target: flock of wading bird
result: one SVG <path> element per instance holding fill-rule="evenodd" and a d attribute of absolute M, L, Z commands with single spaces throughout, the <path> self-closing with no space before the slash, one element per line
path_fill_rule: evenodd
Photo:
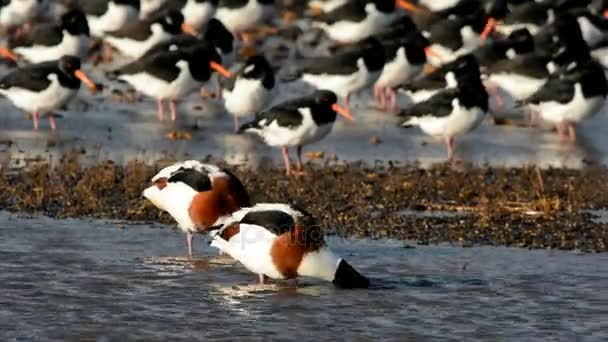
<path fill-rule="evenodd" d="M 474 130 L 490 111 L 516 110 L 556 126 L 561 141 L 575 141 L 575 125 L 603 109 L 607 91 L 605 71 L 608 64 L 608 0 L 343 0 L 285 1 L 279 4 L 272 0 L 84 0 L 77 1 L 8 0 L 0 4 L 0 22 L 7 42 L 0 54 L 19 66 L 0 79 L 0 93 L 17 107 L 32 114 L 34 129 L 38 129 L 40 113 L 48 115 L 52 130 L 57 128 L 53 113 L 74 98 L 82 82 L 94 92 L 101 87 L 81 70 L 83 60 L 89 60 L 93 50 L 101 61 L 108 61 L 116 51 L 130 62 L 106 73 L 109 79 L 128 83 L 139 93 L 158 100 L 158 120 L 164 120 L 164 101 L 168 101 L 172 122 L 177 119 L 176 103 L 215 79 L 218 98 L 233 117 L 235 131 L 257 133 L 268 145 L 281 147 L 287 175 L 302 174 L 301 148 L 328 135 L 338 115 L 352 121 L 350 97 L 370 88 L 379 109 L 397 114 L 402 127 L 418 126 L 425 133 L 445 140 L 450 161 L 453 157 L 454 138 Z M 284 204 L 251 204 L 242 183 L 228 170 L 195 161 L 186 161 L 162 169 L 143 194 L 158 207 L 170 213 L 187 236 L 188 254 L 192 255 L 193 233 L 209 234 L 213 246 L 237 260 L 265 281 L 266 277 L 281 279 L 309 276 L 331 281 L 342 287 L 368 287 L 369 280 L 328 249 L 318 225 L 304 209 Z M 290 77 L 278 79 L 277 70 L 264 55 L 255 53 L 255 44 L 287 31 L 297 39 L 313 32 L 330 43 L 324 54 L 313 55 L 297 50 Z M 277 100 L 277 91 L 283 84 L 297 82 L 312 88 L 305 96 L 285 94 Z M 297 148 L 297 165 L 292 169 L 287 148 Z M 238 119 L 250 116 L 254 119 L 241 125 Z M 410 105 L 397 108 L 402 97 Z"/>

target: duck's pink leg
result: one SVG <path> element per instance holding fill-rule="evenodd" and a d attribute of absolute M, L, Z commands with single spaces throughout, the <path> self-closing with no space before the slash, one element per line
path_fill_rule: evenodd
<path fill-rule="evenodd" d="M 191 257 L 193 256 L 193 237 L 192 233 L 188 231 L 187 234 L 186 239 L 188 251 L 188 256 Z"/>

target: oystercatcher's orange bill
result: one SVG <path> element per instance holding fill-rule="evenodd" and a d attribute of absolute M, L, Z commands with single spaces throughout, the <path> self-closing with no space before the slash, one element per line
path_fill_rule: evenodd
<path fill-rule="evenodd" d="M 494 18 L 489 18 L 485 26 L 483 31 L 480 36 L 482 42 L 486 42 L 485 41 L 488 37 L 494 30 L 497 24 L 497 20 Z"/>
<path fill-rule="evenodd" d="M 191 35 L 196 36 L 198 35 L 198 31 L 193 27 L 190 25 L 186 23 L 181 24 L 181 28 L 183 32 Z"/>
<path fill-rule="evenodd" d="M 226 69 L 225 67 L 218 63 L 214 61 L 210 61 L 209 64 L 211 69 L 217 72 L 223 76 L 227 78 L 231 78 L 233 76 L 232 72 Z"/>
<path fill-rule="evenodd" d="M 335 112 L 344 117 L 350 121 L 353 121 L 353 118 L 351 114 L 348 110 L 336 103 L 332 105 L 332 108 Z"/>
<path fill-rule="evenodd" d="M 418 7 L 413 4 L 409 1 L 403 0 L 396 0 L 396 5 L 408 11 L 414 12 L 418 11 Z"/>
<path fill-rule="evenodd" d="M 603 13 L 604 18 L 608 19 L 608 10 L 605 10 Z"/>
<path fill-rule="evenodd" d="M 90 80 L 86 74 L 80 70 L 76 70 L 74 73 L 74 75 L 84 83 L 92 92 L 96 92 L 98 88 L 97 89 L 97 85 L 94 82 Z"/>
<path fill-rule="evenodd" d="M 442 59 L 440 55 L 434 50 L 429 46 L 428 46 L 424 48 L 424 51 L 427 56 L 431 56 L 441 60 Z"/>
<path fill-rule="evenodd" d="M 0 55 L 8 59 L 15 61 L 17 61 L 17 57 L 14 53 L 9 50 L 5 48 L 0 47 Z"/>

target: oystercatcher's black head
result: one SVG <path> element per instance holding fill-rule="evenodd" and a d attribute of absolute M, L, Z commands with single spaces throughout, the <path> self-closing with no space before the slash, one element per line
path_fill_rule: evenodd
<path fill-rule="evenodd" d="M 384 66 L 385 60 L 385 51 L 383 46 L 377 39 L 373 38 L 369 38 L 361 43 L 364 47 L 361 54 L 365 63 L 365 64 L 369 71 L 377 71 L 381 70 Z"/>
<path fill-rule="evenodd" d="M 265 88 L 269 89 L 273 88 L 275 83 L 273 70 L 271 66 L 264 56 L 260 55 L 256 55 L 249 58 L 244 66 L 243 73 L 241 77 L 249 79 L 261 80 Z"/>
<path fill-rule="evenodd" d="M 321 124 L 334 122 L 336 118 L 336 114 L 339 114 L 349 120 L 352 120 L 352 116 L 349 111 L 341 106 L 337 102 L 337 97 L 334 92 L 327 90 L 316 90 L 309 98 L 304 100 L 304 102 L 309 102 L 308 108 L 309 107 L 314 120 L 317 124 Z"/>
<path fill-rule="evenodd" d="M 274 0 L 257 0 L 260 4 L 265 5 L 270 5 L 274 4 Z"/>
<path fill-rule="evenodd" d="M 595 13 L 602 16 L 607 19 L 608 19 L 608 0 L 594 0 L 590 6 L 591 10 Z"/>
<path fill-rule="evenodd" d="M 530 52 L 534 50 L 534 38 L 526 28 L 522 28 L 514 31 L 510 34 L 509 34 L 508 38 L 512 43 L 512 47 L 515 52 L 519 54 Z"/>
<path fill-rule="evenodd" d="M 458 81 L 465 77 L 480 77 L 480 71 L 478 62 L 476 58 L 471 54 L 467 54 L 457 59 L 453 65 L 452 70 L 457 81 Z"/>
<path fill-rule="evenodd" d="M 179 34 L 181 32 L 190 33 L 192 32 L 186 32 L 189 30 L 187 26 L 185 26 L 184 22 L 184 18 L 182 14 L 178 11 L 174 10 L 169 10 L 159 17 L 154 20 L 154 22 L 159 23 L 162 27 L 165 32 L 175 35 Z"/>
<path fill-rule="evenodd" d="M 210 77 L 212 71 L 214 71 L 227 78 L 232 78 L 232 73 L 221 65 L 222 59 L 221 57 L 213 45 L 205 41 L 201 41 L 201 42 L 188 46 L 182 48 L 175 53 L 182 53 L 189 64 L 192 75 L 197 80 L 201 82 L 207 81 Z"/>
<path fill-rule="evenodd" d="M 565 65 L 573 61 L 582 60 L 586 60 L 590 58 L 590 51 L 588 46 L 583 37 L 580 27 L 576 18 L 568 13 L 564 13 L 557 18 L 553 26 L 555 43 L 553 47 L 552 57 L 553 61 L 559 65 Z"/>
<path fill-rule="evenodd" d="M 134 8 L 138 10 L 140 9 L 140 0 L 113 0 L 114 3 L 118 5 L 126 5 Z"/>
<path fill-rule="evenodd" d="M 73 56 L 62 56 L 57 63 L 59 70 L 70 80 L 79 80 L 78 82 L 82 81 L 88 87 L 93 91 L 97 91 L 97 85 L 88 78 L 85 73 L 80 70 L 81 66 L 81 62 L 79 57 Z"/>
<path fill-rule="evenodd" d="M 374 4 L 377 10 L 381 12 L 389 13 L 394 11 L 395 9 L 395 0 L 367 0 L 366 3 L 370 4 Z"/>
<path fill-rule="evenodd" d="M 336 270 L 334 277 L 333 284 L 338 287 L 347 289 L 360 288 L 367 288 L 371 285 L 368 279 L 357 271 L 349 264 L 343 259 L 341 259 Z"/>
<path fill-rule="evenodd" d="M 204 34 L 204 39 L 210 42 L 224 54 L 231 53 L 233 50 L 233 44 L 234 38 L 231 32 L 224 26 L 222 22 L 215 18 L 213 18 L 208 22 L 206 30 Z"/>
<path fill-rule="evenodd" d="M 76 8 L 71 10 L 70 10 L 61 16 L 61 25 L 62 29 L 67 30 L 70 34 L 75 36 L 80 35 L 90 35 L 89 29 L 88 22 L 84 13 L 82 10 Z"/>

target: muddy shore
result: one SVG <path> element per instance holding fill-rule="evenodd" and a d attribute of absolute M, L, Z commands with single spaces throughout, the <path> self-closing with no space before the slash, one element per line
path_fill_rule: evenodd
<path fill-rule="evenodd" d="M 425 169 L 414 166 L 382 166 L 370 167 L 363 164 L 352 164 L 331 166 L 309 165 L 309 177 L 287 178 L 282 169 L 268 168 L 253 170 L 246 168 L 231 168 L 241 178 L 254 202 L 290 202 L 305 206 L 324 226 L 327 233 L 348 237 L 358 237 L 375 239 L 388 238 L 414 241 L 420 244 L 449 242 L 464 246 L 477 245 L 499 245 L 532 248 L 575 249 L 587 252 L 606 252 L 608 243 L 608 226 L 588 211 L 608 208 L 608 169 L 604 166 L 589 166 L 581 170 L 557 169 L 482 167 L 463 165 L 456 168 L 444 164 Z M 0 208 L 14 212 L 41 213 L 55 218 L 90 217 L 129 221 L 173 223 L 168 214 L 162 213 L 140 196 L 154 172 L 170 161 L 152 165 L 136 162 L 121 165 L 108 161 L 88 166 L 80 162 L 78 154 L 72 154 L 52 163 L 41 163 L 19 171 L 0 170 Z"/>

